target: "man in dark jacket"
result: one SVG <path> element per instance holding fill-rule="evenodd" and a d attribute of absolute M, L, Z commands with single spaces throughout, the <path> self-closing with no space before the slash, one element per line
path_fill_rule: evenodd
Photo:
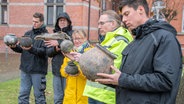
<path fill-rule="evenodd" d="M 116 103 L 119 104 L 175 104 L 177 94 L 182 70 L 182 57 L 181 48 L 179 43 L 176 37 L 176 30 L 169 24 L 165 21 L 159 21 L 148 18 L 148 13 L 149 9 L 146 0 L 123 0 L 120 7 L 120 10 L 123 16 L 122 20 L 135 36 L 135 39 L 132 43 L 128 45 L 122 53 L 123 56 L 122 63 L 120 70 L 119 70 L 112 66 L 115 71 L 115 74 L 108 74 L 98 73 L 99 76 L 105 77 L 105 79 L 97 79 L 98 82 L 106 84 L 112 84 L 116 86 Z"/>
<path fill-rule="evenodd" d="M 41 40 L 34 40 L 34 37 L 41 34 L 42 33 L 47 33 L 46 27 L 44 24 L 44 17 L 42 13 L 35 13 L 33 16 L 33 26 L 32 30 L 27 31 L 24 36 L 30 37 L 32 40 L 32 44 L 30 47 L 26 47 L 22 46 L 19 44 L 11 46 L 9 46 L 12 50 L 16 52 L 21 53 L 21 61 L 20 66 L 21 74 L 20 79 L 21 77 L 20 91 L 18 99 L 18 103 L 21 104 L 29 104 L 29 100 L 30 92 L 33 85 L 35 100 L 35 104 L 46 104 L 45 94 L 46 84 L 46 80 L 45 76 L 47 73 L 48 62 L 48 58 L 46 54 L 46 46 L 45 46 L 43 41 Z"/>
<path fill-rule="evenodd" d="M 62 41 L 63 40 L 47 40 L 49 41 L 45 41 L 45 45 L 47 45 L 47 55 L 50 57 L 52 57 L 52 72 L 54 77 L 53 78 L 54 97 L 54 104 L 62 104 L 64 95 L 65 82 L 65 78 L 61 76 L 60 72 L 60 68 L 63 62 L 64 56 L 61 52 L 59 46 Z M 53 32 L 57 32 L 61 31 L 67 33 L 71 38 L 72 32 L 72 25 L 71 25 L 72 23 L 69 16 L 66 12 L 64 12 L 58 15 L 54 30 L 53 31 Z"/>

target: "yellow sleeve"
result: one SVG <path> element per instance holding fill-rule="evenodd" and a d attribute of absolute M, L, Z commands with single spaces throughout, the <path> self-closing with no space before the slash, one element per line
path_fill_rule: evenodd
<path fill-rule="evenodd" d="M 68 75 L 65 71 L 65 67 L 66 67 L 69 61 L 69 60 L 66 56 L 63 60 L 63 64 L 61 66 L 60 70 L 61 76 L 66 77 L 64 78 L 68 77 Z"/>

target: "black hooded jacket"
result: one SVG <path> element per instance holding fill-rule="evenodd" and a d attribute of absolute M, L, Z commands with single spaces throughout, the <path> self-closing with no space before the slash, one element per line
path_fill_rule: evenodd
<path fill-rule="evenodd" d="M 66 12 L 64 12 L 58 15 L 54 30 L 53 31 L 53 32 L 57 32 L 62 31 L 66 33 L 71 37 L 73 31 L 72 30 L 72 25 L 71 25 L 72 23 L 69 16 Z M 56 47 L 48 47 L 47 50 L 47 55 L 50 57 L 52 57 L 52 71 L 53 75 L 57 76 L 61 76 L 60 72 L 60 68 L 63 63 L 64 55 L 59 51 L 57 52 L 55 48 Z M 65 27 L 61 30 L 58 24 L 59 20 L 61 17 L 66 18 L 69 24 L 67 27 Z M 62 41 L 63 40 L 58 40 L 59 45 Z"/>
<path fill-rule="evenodd" d="M 19 44 L 18 46 L 17 44 L 16 48 L 12 48 L 12 50 L 16 52 L 21 53 L 21 57 L 20 70 L 21 70 L 27 73 L 34 74 L 47 74 L 48 62 L 48 58 L 46 54 L 46 46 L 44 44 L 43 40 L 34 40 L 34 37 L 37 35 L 39 35 L 43 33 L 48 33 L 48 32 L 45 25 L 42 25 L 41 27 L 37 29 L 33 29 L 27 32 L 26 32 L 24 36 L 27 36 L 32 38 L 32 47 L 31 49 L 27 51 L 22 49 Z"/>
<path fill-rule="evenodd" d="M 57 18 L 54 30 L 52 31 L 56 32 L 61 31 L 67 33 L 70 37 L 72 34 L 72 23 L 69 16 L 66 12 L 62 12 L 64 13 L 60 13 L 57 17 Z M 68 26 L 61 29 L 58 24 L 59 20 L 61 17 L 66 18 L 69 24 L 68 25 Z"/>
<path fill-rule="evenodd" d="M 116 98 L 117 96 L 116 103 L 119 104 L 175 104 L 175 100 L 177 95 L 182 69 L 182 56 L 180 44 L 176 38 L 176 31 L 171 25 L 164 21 L 158 21 L 150 19 L 144 24 L 132 31 L 135 36 L 135 40 L 126 47 L 122 53 L 123 56 L 122 63 L 120 70 L 122 72 L 119 79 L 119 86 L 116 87 Z"/>

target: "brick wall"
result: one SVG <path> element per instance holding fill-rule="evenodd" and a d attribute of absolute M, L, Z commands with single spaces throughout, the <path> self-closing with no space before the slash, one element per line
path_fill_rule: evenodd
<path fill-rule="evenodd" d="M 7 51 L 6 48 L 5 44 L 3 42 L 3 36 L 4 36 L 9 33 L 13 33 L 19 37 L 23 35 L 27 30 L 31 29 L 32 25 L 32 16 L 34 13 L 36 11 L 44 13 L 44 6 L 43 0 L 12 0 L 9 2 L 8 9 L 8 25 L 0 25 L 0 52 L 4 52 Z M 8 52 L 13 52 L 9 49 L 8 47 Z"/>
<path fill-rule="evenodd" d="M 28 30 L 32 28 L 32 15 L 36 12 L 40 12 L 44 14 L 45 13 L 44 8 L 44 0 L 13 0 L 9 1 L 8 10 L 8 14 L 9 16 L 8 20 L 8 25 L 0 25 L 0 53 L 3 53 L 7 51 L 7 49 L 4 43 L 3 42 L 3 38 L 6 34 L 11 33 L 13 33 L 19 37 L 23 36 L 24 33 Z M 68 12 L 68 13 L 70 16 L 73 23 L 72 24 L 74 29 L 84 29 L 86 32 L 87 34 L 88 26 L 88 14 L 89 0 L 65 0 L 65 2 L 64 11 Z M 89 39 L 92 41 L 97 41 L 98 38 L 97 23 L 99 16 L 99 3 L 95 0 L 91 0 L 91 4 L 90 25 L 90 32 Z M 51 33 L 53 29 L 53 26 L 47 28 L 49 31 Z M 8 47 L 8 52 L 13 52 L 9 49 Z"/>
<path fill-rule="evenodd" d="M 177 35 L 177 38 L 181 45 L 183 57 L 184 55 L 184 34 L 181 34 Z"/>

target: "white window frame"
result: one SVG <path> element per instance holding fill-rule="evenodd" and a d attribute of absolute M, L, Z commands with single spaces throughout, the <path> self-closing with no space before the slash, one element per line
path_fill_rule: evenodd
<path fill-rule="evenodd" d="M 182 30 L 181 28 L 182 31 L 180 32 L 184 32 L 184 7 L 183 5 L 182 14 L 182 22 L 181 26 L 182 24 Z"/>
<path fill-rule="evenodd" d="M 2 3 L 2 0 L 0 0 L 0 23 L 1 25 L 5 25 L 8 24 L 8 0 L 6 0 L 7 2 L 6 3 Z M 6 13 L 4 15 L 2 12 L 3 7 L 1 6 L 6 6 Z M 1 19 L 5 18 L 4 19 L 4 20 Z M 2 17 L 3 16 L 5 17 Z"/>
<path fill-rule="evenodd" d="M 65 0 L 63 0 L 63 3 L 56 3 L 57 0 L 52 0 L 55 2 L 53 3 L 47 3 L 47 0 L 44 0 L 45 6 L 45 21 L 46 25 L 50 26 L 54 26 L 56 21 L 57 14 L 56 11 L 57 13 L 57 8 L 58 6 L 62 6 L 62 10 L 63 9 L 61 12 L 64 12 L 64 5 L 65 3 L 64 4 Z M 53 18 L 52 16 L 53 20 L 53 22 L 54 23 L 50 24 L 47 23 L 48 19 L 48 8 L 47 7 L 49 6 L 53 6 Z"/>

